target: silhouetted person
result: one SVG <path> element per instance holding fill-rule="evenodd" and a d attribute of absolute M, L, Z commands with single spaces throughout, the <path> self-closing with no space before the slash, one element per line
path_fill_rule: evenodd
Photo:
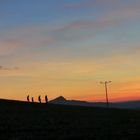
<path fill-rule="evenodd" d="M 34 98 L 32 96 L 32 102 L 34 102 Z"/>
<path fill-rule="evenodd" d="M 46 94 L 45 99 L 46 103 L 48 103 L 48 98 Z"/>
<path fill-rule="evenodd" d="M 41 96 L 39 94 L 38 99 L 38 100 L 41 104 Z"/>
<path fill-rule="evenodd" d="M 27 101 L 29 102 L 30 101 L 29 98 L 29 94 L 27 97 Z"/>

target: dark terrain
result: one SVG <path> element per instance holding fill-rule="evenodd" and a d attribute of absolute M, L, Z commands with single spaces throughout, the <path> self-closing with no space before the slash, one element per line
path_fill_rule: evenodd
<path fill-rule="evenodd" d="M 46 140 L 50 139 L 63 140 L 82 139 L 89 140 L 87 139 L 98 140 L 129 140 L 131 139 L 136 140 L 140 140 L 140 111 L 138 110 L 109 109 L 90 107 L 86 107 L 62 105 L 48 104 L 31 103 L 15 101 L 0 100 L 0 140 L 6 139 L 13 140 L 21 140 L 42 139 L 46 139 Z"/>

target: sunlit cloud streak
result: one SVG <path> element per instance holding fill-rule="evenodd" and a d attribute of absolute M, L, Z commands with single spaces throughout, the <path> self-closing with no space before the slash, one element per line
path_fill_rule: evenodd
<path fill-rule="evenodd" d="M 4 70 L 9 71 L 14 70 L 18 70 L 20 68 L 16 66 L 11 68 L 12 67 L 5 67 L 0 65 L 0 72 L 2 70 L 3 71 Z"/>

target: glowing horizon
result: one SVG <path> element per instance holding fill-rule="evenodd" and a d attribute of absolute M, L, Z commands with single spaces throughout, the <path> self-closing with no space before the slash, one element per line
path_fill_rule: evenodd
<path fill-rule="evenodd" d="M 27 93 L 36 98 L 39 94 L 48 95 L 49 100 L 61 95 L 69 99 L 77 99 L 89 101 L 105 101 L 105 95 L 104 86 L 99 83 L 101 81 L 111 80 L 112 82 L 108 88 L 110 101 L 140 100 L 140 45 L 139 35 L 140 37 L 140 1 L 136 0 L 106 0 L 106 2 L 103 0 L 73 0 L 69 1 L 47 0 L 49 1 L 42 0 L 38 1 L 30 0 L 18 1 L 20 0 L 14 0 L 14 2 L 10 1 L 0 1 L 0 16 L 1 20 L 0 25 L 0 87 L 0 98 L 23 100 L 26 100 Z"/>

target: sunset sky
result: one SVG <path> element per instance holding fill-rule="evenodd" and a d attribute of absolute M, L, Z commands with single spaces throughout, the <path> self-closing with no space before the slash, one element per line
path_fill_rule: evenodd
<path fill-rule="evenodd" d="M 60 95 L 61 95 L 68 99 L 92 101 L 105 101 L 105 94 L 104 85 L 100 85 L 100 81 L 110 80 L 113 82 L 108 85 L 110 101 L 136 100 L 140 99 L 140 0 L 0 0 L 0 98 L 22 100 L 26 100 L 27 93 L 34 97 L 36 101 L 39 94 L 43 97 L 46 93 L 49 99 L 52 99 Z"/>

